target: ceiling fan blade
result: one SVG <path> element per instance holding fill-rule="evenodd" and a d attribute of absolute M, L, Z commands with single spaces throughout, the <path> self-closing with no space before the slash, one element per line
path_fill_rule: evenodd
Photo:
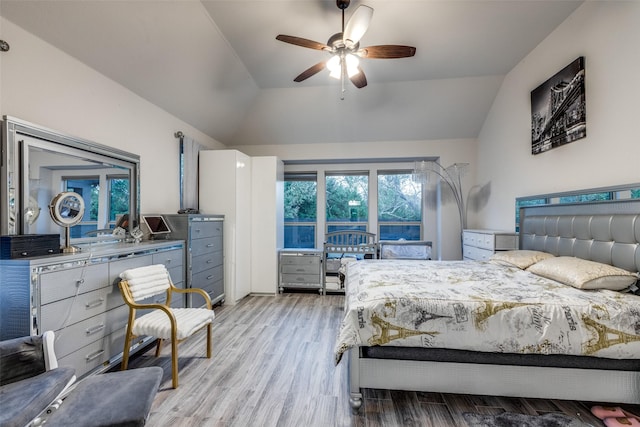
<path fill-rule="evenodd" d="M 346 44 L 348 40 L 352 44 L 358 43 L 367 30 L 373 15 L 373 8 L 365 5 L 360 5 L 354 12 L 344 27 L 343 38 Z"/>
<path fill-rule="evenodd" d="M 364 58 L 377 58 L 381 59 L 390 58 L 402 58 L 415 56 L 416 48 L 411 46 L 397 45 L 379 45 L 377 46 L 370 46 L 362 48 L 358 51 L 358 55 Z"/>
<path fill-rule="evenodd" d="M 321 71 L 326 67 L 326 61 L 325 63 L 324 61 L 317 64 L 316 64 L 304 71 L 294 79 L 295 82 L 299 82 L 303 81 Z"/>
<path fill-rule="evenodd" d="M 356 74 L 351 77 L 350 78 L 351 82 L 359 89 L 365 87 L 367 84 L 367 80 L 365 75 L 364 72 L 360 66 L 358 66 L 359 73 Z"/>
<path fill-rule="evenodd" d="M 295 45 L 313 49 L 320 50 L 330 49 L 326 44 L 299 37 L 286 35 L 281 34 L 276 37 L 277 40 Z"/>

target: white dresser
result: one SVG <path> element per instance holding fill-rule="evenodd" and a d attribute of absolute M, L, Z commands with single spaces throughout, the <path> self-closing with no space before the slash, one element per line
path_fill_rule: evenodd
<path fill-rule="evenodd" d="M 468 260 L 488 260 L 495 252 L 499 251 L 514 250 L 518 248 L 518 234 L 513 232 L 490 230 L 477 230 L 467 229 L 463 231 L 463 259 Z"/>
<path fill-rule="evenodd" d="M 93 371 L 103 371 L 118 362 L 123 350 L 125 329 L 128 319 L 128 308 L 124 303 L 118 287 L 119 274 L 126 269 L 155 264 L 165 264 L 175 285 L 184 288 L 183 241 L 164 241 L 133 244 L 121 243 L 111 244 L 74 254 L 64 254 L 21 259 L 1 260 L 2 282 L 0 289 L 0 301 L 1 339 L 40 334 L 49 329 L 56 333 L 55 351 L 60 365 L 74 367 L 78 378 Z M 150 337 L 138 337 L 131 347 L 140 350 L 142 341 L 149 341 Z M 185 302 L 177 298 L 172 300 L 172 307 L 184 307 Z"/>

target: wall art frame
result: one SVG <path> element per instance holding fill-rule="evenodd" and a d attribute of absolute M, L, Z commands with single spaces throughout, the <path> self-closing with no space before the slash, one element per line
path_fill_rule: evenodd
<path fill-rule="evenodd" d="M 586 105 L 585 82 L 585 62 L 584 57 L 579 57 L 559 72 L 531 91 L 531 153 L 535 155 L 586 137 Z"/>

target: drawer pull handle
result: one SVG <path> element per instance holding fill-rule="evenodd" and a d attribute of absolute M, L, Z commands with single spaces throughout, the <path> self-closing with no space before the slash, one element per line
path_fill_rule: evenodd
<path fill-rule="evenodd" d="M 85 281 L 85 279 L 83 278 L 78 280 L 77 279 L 76 283 L 78 286 L 83 284 Z"/>
<path fill-rule="evenodd" d="M 209 248 L 214 246 L 214 244 L 212 243 L 208 244 L 205 246 Z"/>
<path fill-rule="evenodd" d="M 23 252 L 22 251 L 21 256 L 27 256 L 28 254 L 28 252 Z"/>
<path fill-rule="evenodd" d="M 199 229 L 195 229 L 193 230 L 197 233 L 200 233 L 202 231 Z"/>
<path fill-rule="evenodd" d="M 207 280 L 209 280 L 213 278 L 214 276 L 213 275 L 209 275 L 208 277 L 207 275 Z"/>
<path fill-rule="evenodd" d="M 100 299 L 90 302 L 86 303 L 85 306 L 87 308 L 92 308 L 100 306 L 104 302 L 104 298 L 98 298 Z"/>
<path fill-rule="evenodd" d="M 207 264 L 211 264 L 213 261 L 214 260 L 210 259 L 206 261 Z"/>
<path fill-rule="evenodd" d="M 105 328 L 105 324 L 101 324 L 94 327 L 86 329 L 86 335 L 88 336 L 96 333 L 104 329 Z"/>
<path fill-rule="evenodd" d="M 95 352 L 86 356 L 85 358 L 87 362 L 91 361 L 97 358 L 103 354 L 104 354 L 105 351 L 103 350 L 99 350 Z"/>
<path fill-rule="evenodd" d="M 170 264 L 172 260 L 170 259 L 166 259 L 165 262 L 165 264 Z"/>

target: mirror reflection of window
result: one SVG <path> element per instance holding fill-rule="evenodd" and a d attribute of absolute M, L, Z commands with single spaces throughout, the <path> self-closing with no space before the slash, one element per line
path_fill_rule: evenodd
<path fill-rule="evenodd" d="M 71 228 L 70 233 L 72 238 L 79 238 L 85 236 L 92 231 L 105 227 L 99 227 L 99 211 L 100 179 L 99 175 L 91 177 L 63 177 L 63 181 L 64 191 L 72 191 L 82 196 L 86 207 L 82 220 L 76 225 Z"/>
<path fill-rule="evenodd" d="M 118 176 L 108 176 L 107 178 L 109 194 L 108 217 L 109 217 L 108 228 L 114 229 L 118 220 L 122 215 L 128 214 L 129 210 L 130 196 L 130 181 L 127 175 L 120 175 Z"/>
<path fill-rule="evenodd" d="M 126 167 L 95 160 L 88 159 L 72 150 L 68 153 L 61 153 L 50 150 L 50 146 L 40 141 L 31 141 L 28 145 L 29 171 L 29 191 L 38 206 L 48 206 L 52 198 L 61 191 L 72 191 L 82 196 L 86 208 L 81 222 L 70 229 L 70 235 L 72 239 L 92 237 L 100 235 L 111 235 L 118 219 L 130 212 L 131 190 L 130 172 Z M 60 230 L 47 218 L 40 217 L 31 224 L 27 222 L 26 233 L 54 233 Z"/>

